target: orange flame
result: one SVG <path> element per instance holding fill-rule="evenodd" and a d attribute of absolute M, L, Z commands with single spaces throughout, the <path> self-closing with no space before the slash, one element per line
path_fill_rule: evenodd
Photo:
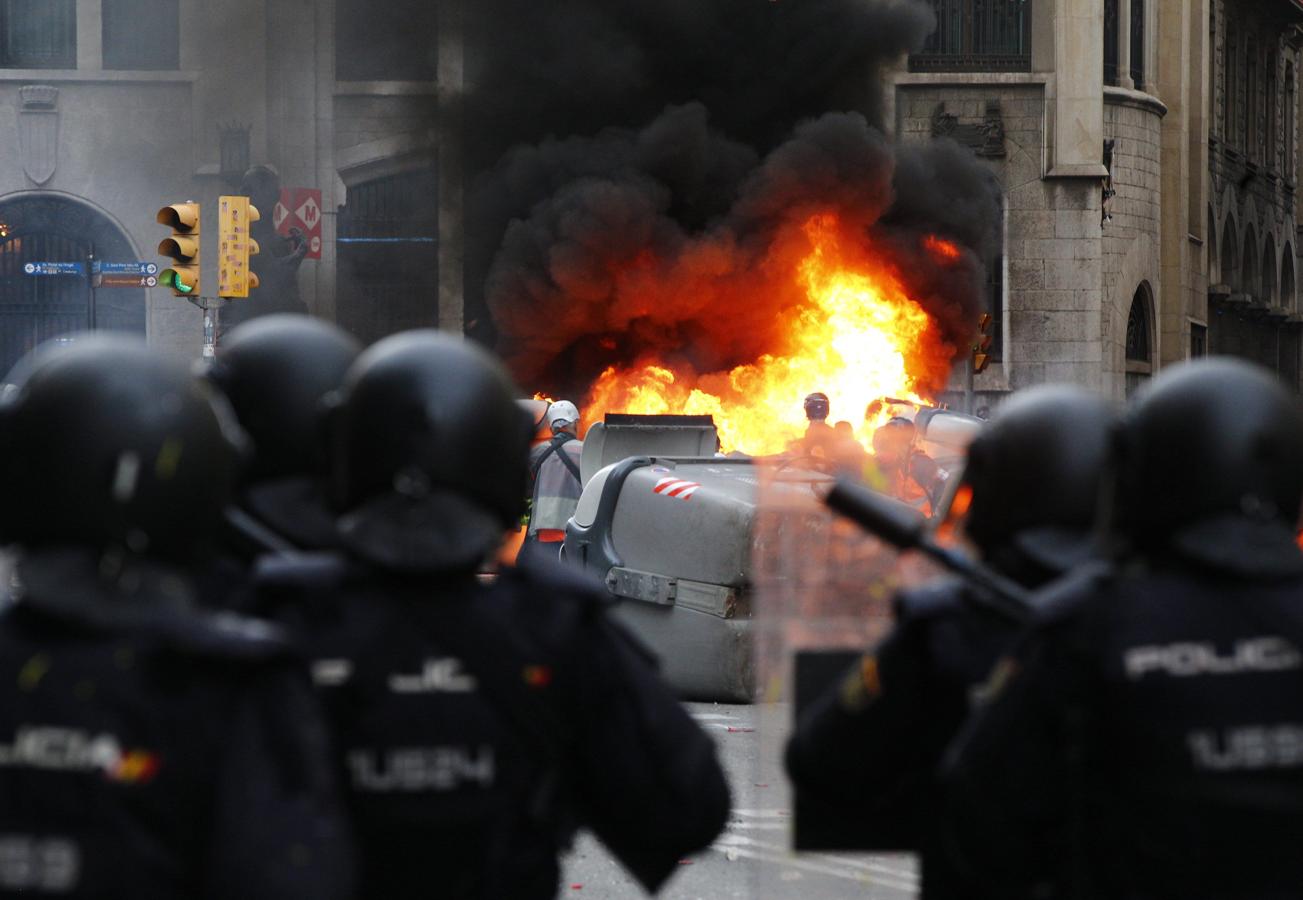
<path fill-rule="evenodd" d="M 946 264 L 958 261 L 961 256 L 961 251 L 955 244 L 930 234 L 924 240 L 924 245 L 939 262 Z"/>
<path fill-rule="evenodd" d="M 871 436 L 863 425 L 868 405 L 886 396 L 921 403 L 946 380 L 954 353 L 921 305 L 910 297 L 890 260 L 848 249 L 835 214 L 812 216 L 803 227 L 810 251 L 790 268 L 805 300 L 782 313 L 786 347 L 725 372 L 700 374 L 653 359 L 625 370 L 610 366 L 596 380 L 583 407 L 590 422 L 610 411 L 650 414 L 712 414 L 724 447 L 756 454 L 780 453 L 807 428 L 801 400 L 810 392 L 821 391 L 830 397 L 831 420 L 848 419 L 866 444 Z M 938 244 L 959 252 L 953 245 L 935 238 Z"/>

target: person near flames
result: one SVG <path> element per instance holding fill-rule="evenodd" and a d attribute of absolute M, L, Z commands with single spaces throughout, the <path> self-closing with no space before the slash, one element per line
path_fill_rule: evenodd
<path fill-rule="evenodd" d="M 840 685 L 802 712 L 786 752 L 786 767 L 800 794 L 803 815 L 818 816 L 822 830 L 842 833 L 848 844 L 871 849 L 913 849 L 921 853 L 922 893 L 926 899 L 987 896 L 950 867 L 936 810 L 941 788 L 934 775 L 952 738 L 959 732 L 974 698 L 998 657 L 1010 647 L 1025 626 L 1022 619 L 987 601 L 982 590 L 958 579 L 948 579 L 895 596 L 896 625 L 885 639 L 861 659 Z M 986 565 L 1029 590 L 1056 579 L 1089 554 L 1113 418 L 1103 399 L 1077 387 L 1043 386 L 1014 395 L 972 443 L 961 487 L 969 500 L 962 528 Z"/>
<path fill-rule="evenodd" d="M 883 492 L 921 510 L 926 515 L 931 515 L 944 482 L 945 475 L 935 461 L 915 446 L 916 429 L 912 421 L 903 417 L 892 417 L 875 431 L 873 438 L 873 460 L 879 481 L 883 486 Z"/>
<path fill-rule="evenodd" d="M 1034 627 L 996 668 L 984 701 L 946 765 L 948 839 L 965 874 L 1005 897 L 1016 896 L 1046 859 L 1056 862 L 1063 896 L 1090 898 L 1297 898 L 1303 878 L 1303 595 L 1303 554 L 1294 541 L 1303 494 L 1303 409 L 1273 374 L 1244 361 L 1214 357 L 1165 368 L 1133 401 L 1113 442 L 1107 499 L 1116 539 L 1115 565 L 1074 577 L 1040 599 Z"/>
<path fill-rule="evenodd" d="M 529 471 L 532 488 L 526 545 L 550 545 L 556 549 L 564 539 L 566 523 L 575 512 L 583 487 L 580 470 L 583 442 L 578 438 L 579 412 L 574 402 L 562 400 L 551 403 L 546 415 L 552 434 L 551 440 L 532 449 L 529 458 Z"/>
<path fill-rule="evenodd" d="M 803 404 L 807 425 L 805 433 L 790 444 L 791 452 L 800 456 L 813 457 L 832 458 L 835 445 L 838 441 L 838 437 L 833 427 L 829 425 L 827 420 L 830 413 L 830 402 L 828 396 L 821 392 L 814 392 L 805 397 Z"/>

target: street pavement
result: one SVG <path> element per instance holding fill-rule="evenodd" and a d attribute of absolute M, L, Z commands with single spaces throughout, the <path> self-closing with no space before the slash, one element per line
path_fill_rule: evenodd
<path fill-rule="evenodd" d="M 717 739 L 732 788 L 734 810 L 729 826 L 710 849 L 681 862 L 680 870 L 658 896 L 672 900 L 752 900 L 862 898 L 866 900 L 908 900 L 917 896 L 918 878 L 915 858 L 905 855 L 792 853 L 790 795 L 780 762 L 791 709 L 787 704 L 737 705 L 688 703 L 691 714 Z M 575 900 L 641 897 L 643 892 L 596 841 L 584 835 L 564 864 L 561 896 Z"/>

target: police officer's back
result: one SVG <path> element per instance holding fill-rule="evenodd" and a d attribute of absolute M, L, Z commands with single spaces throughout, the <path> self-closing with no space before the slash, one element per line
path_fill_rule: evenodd
<path fill-rule="evenodd" d="M 812 802 L 802 814 L 836 816 L 856 825 L 850 838 L 883 849 L 917 849 L 923 853 L 923 892 L 929 897 L 976 895 L 958 884 L 939 849 L 934 771 L 994 663 L 1023 627 L 1023 620 L 988 602 L 979 588 L 950 579 L 897 597 L 895 629 L 838 687 L 804 715 L 788 747 L 787 766 L 796 785 Z M 965 530 L 987 564 L 1010 580 L 1032 589 L 1063 573 L 1085 556 L 1106 454 L 1110 417 L 1103 400 L 1081 389 L 1048 385 L 1014 395 L 971 445 L 963 482 L 972 492 Z"/>
<path fill-rule="evenodd" d="M 475 574 L 522 512 L 530 424 L 513 400 L 515 390 L 494 362 L 469 345 L 429 331 L 387 338 L 363 354 L 350 372 L 332 417 L 333 485 L 343 509 L 340 530 L 348 556 L 343 566 L 272 563 L 265 573 L 266 593 L 301 630 L 312 649 L 317 680 L 329 705 L 362 847 L 364 896 L 390 900 L 412 896 L 547 898 L 557 892 L 557 854 L 576 826 L 589 826 L 649 889 L 661 884 L 683 855 L 708 845 L 727 818 L 727 789 L 711 743 L 673 699 L 623 632 L 605 617 L 602 595 L 559 569 L 508 569 L 486 585 Z"/>
<path fill-rule="evenodd" d="M 347 370 L 360 351 L 359 343 L 335 325 L 304 315 L 277 314 L 258 318 L 236 327 L 223 342 L 206 376 L 223 391 L 252 444 L 253 456 L 243 471 L 223 536 L 223 549 L 247 563 L 262 553 L 280 549 L 321 550 L 336 546 L 333 515 L 327 507 L 324 490 L 325 464 L 321 415 L 323 398 L 339 387 Z"/>
<path fill-rule="evenodd" d="M 216 618 L 195 613 L 189 567 L 214 531 L 236 470 L 238 430 L 219 397 L 134 339 L 94 337 L 45 358 L 0 409 L 0 470 L 6 501 L 0 536 L 20 545 L 18 597 L 0 613 L 0 896 L 54 895 L 86 898 L 347 897 L 350 861 L 342 817 L 330 781 L 321 722 L 309 685 L 271 627 L 232 617 Z"/>
<path fill-rule="evenodd" d="M 1303 877 L 1298 841 L 1303 828 L 1303 560 L 1293 539 L 1303 493 L 1303 419 L 1295 402 L 1267 372 L 1225 358 L 1173 367 L 1154 380 L 1128 411 L 1118 443 L 1113 503 L 1130 550 L 1116 576 L 1089 578 L 1051 592 L 1036 630 L 998 670 L 993 700 L 971 726 L 952 765 L 954 834 L 959 857 L 975 879 L 1008 886 L 1005 895 L 1047 891 L 1027 878 L 1035 860 L 1054 859 L 1060 895 L 1090 897 L 1297 897 Z"/>

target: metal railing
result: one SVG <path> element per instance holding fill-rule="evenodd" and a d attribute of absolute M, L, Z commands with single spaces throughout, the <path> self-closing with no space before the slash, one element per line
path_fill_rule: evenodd
<path fill-rule="evenodd" d="M 937 27 L 928 37 L 922 50 L 910 58 L 910 71 L 1026 71 L 1030 70 L 1031 3 L 1026 0 L 927 0 L 937 17 Z"/>

